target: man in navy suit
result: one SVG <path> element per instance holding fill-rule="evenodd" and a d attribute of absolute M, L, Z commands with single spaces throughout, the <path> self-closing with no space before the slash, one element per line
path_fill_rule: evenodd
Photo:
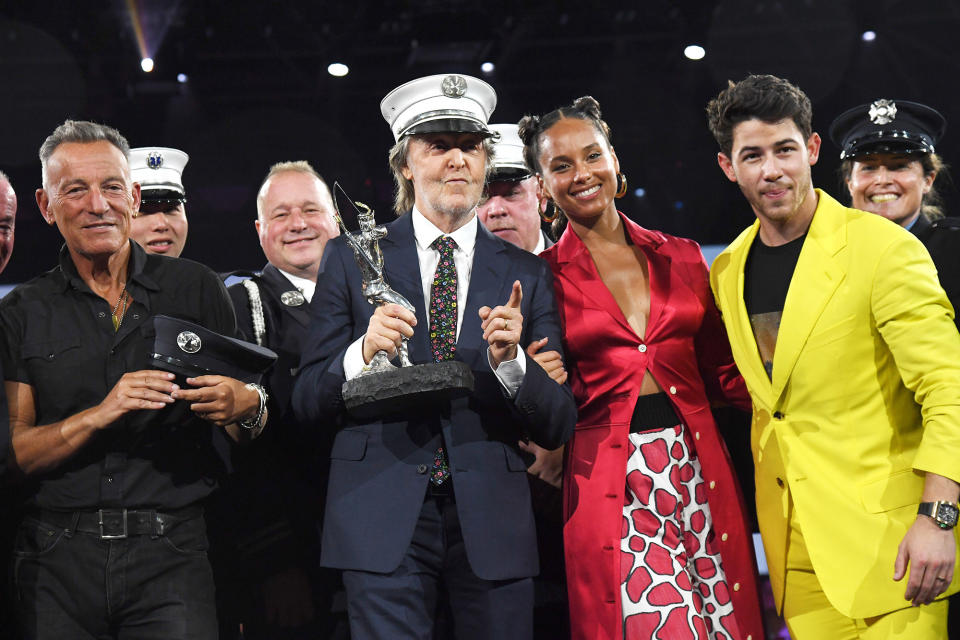
<path fill-rule="evenodd" d="M 558 384 L 517 346 L 546 336 L 553 348 L 560 349 L 560 330 L 550 271 L 540 259 L 492 235 L 478 223 L 476 211 L 491 153 L 487 121 L 497 99 L 490 85 L 469 76 L 439 75 L 414 80 L 390 92 L 380 106 L 396 138 L 389 160 L 398 187 L 395 207 L 400 218 L 386 226 L 388 234 L 380 243 L 387 282 L 415 306 L 414 314 L 394 303 L 373 308 L 363 296 L 360 271 L 349 246 L 339 238 L 330 242 L 324 254 L 312 307 L 314 317 L 292 403 L 300 419 L 319 425 L 341 424 L 332 449 L 321 558 L 324 565 L 344 569 L 352 638 L 430 638 L 439 594 L 444 590 L 452 608 L 456 638 L 531 638 L 532 632 L 533 577 L 538 571 L 536 540 L 525 466 L 516 444 L 519 437 L 527 437 L 545 448 L 557 448 L 571 436 L 576 417 L 570 388 Z M 358 375 L 379 349 L 395 354 L 402 336 L 409 337 L 409 358 L 416 364 L 452 358 L 470 365 L 476 384 L 471 395 L 372 420 L 356 420 L 344 411 L 342 383 Z M 443 324 L 442 306 L 455 316 L 455 328 Z M 450 346 L 439 338 L 450 331 Z"/>

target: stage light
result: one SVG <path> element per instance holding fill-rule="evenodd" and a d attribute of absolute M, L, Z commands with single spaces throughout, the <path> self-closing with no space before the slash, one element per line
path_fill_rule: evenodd
<path fill-rule="evenodd" d="M 684 50 L 684 54 L 688 59 L 693 60 L 700 60 L 704 58 L 705 54 L 705 50 L 701 45 L 692 44 L 687 46 Z"/>
<path fill-rule="evenodd" d="M 177 81 L 182 84 L 187 83 L 188 79 L 187 75 L 183 73 L 179 73 L 177 76 Z"/>
<path fill-rule="evenodd" d="M 634 192 L 635 196 L 639 198 L 643 198 L 646 194 L 645 188 L 639 187 L 637 188 L 636 188 Z"/>
<path fill-rule="evenodd" d="M 154 67 L 154 62 L 151 57 L 144 57 L 141 61 L 140 65 L 143 71 L 148 73 L 153 71 Z"/>
<path fill-rule="evenodd" d="M 342 63 L 337 62 L 328 65 L 327 70 L 329 74 L 335 77 L 344 77 L 349 73 L 349 69 L 347 65 Z"/>
<path fill-rule="evenodd" d="M 674 209 L 678 211 L 682 210 L 686 204 L 682 201 L 679 201 L 679 200 L 674 202 Z"/>
<path fill-rule="evenodd" d="M 862 33 L 861 37 L 864 42 L 871 42 L 875 40 L 877 35 L 875 31 L 871 30 L 867 30 Z"/>
<path fill-rule="evenodd" d="M 481 64 L 481 71 L 484 73 L 489 74 L 493 72 L 496 66 L 491 62 L 488 61 Z"/>

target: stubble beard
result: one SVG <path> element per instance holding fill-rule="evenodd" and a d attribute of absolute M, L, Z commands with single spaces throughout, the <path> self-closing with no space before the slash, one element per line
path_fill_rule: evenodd
<path fill-rule="evenodd" d="M 466 202 L 462 205 L 456 205 L 448 203 L 442 194 L 437 196 L 436 200 L 430 202 L 431 207 L 437 212 L 450 219 L 456 224 L 462 223 L 468 219 L 475 210 L 480 200 L 482 194 L 478 191 L 475 198 L 467 193 Z"/>
<path fill-rule="evenodd" d="M 764 218 L 775 224 L 788 222 L 797 215 L 806 199 L 810 184 L 808 180 L 801 183 L 795 183 L 790 187 L 787 200 L 780 203 L 775 204 L 764 201 L 764 196 L 758 193 L 757 198 L 758 202 L 752 204 L 755 211 L 759 212 Z"/>

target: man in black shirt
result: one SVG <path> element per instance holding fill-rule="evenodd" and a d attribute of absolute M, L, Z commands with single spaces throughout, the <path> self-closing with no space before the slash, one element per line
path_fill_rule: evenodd
<path fill-rule="evenodd" d="M 236 334 L 234 313 L 217 274 L 196 263 L 149 255 L 129 239 L 130 221 L 140 202 L 140 186 L 130 180 L 127 141 L 115 130 L 95 123 L 66 121 L 45 141 L 40 151 L 44 186 L 36 192 L 39 208 L 48 224 L 56 224 L 65 241 L 57 267 L 13 291 L 0 304 L 3 366 L 10 408 L 12 441 L 11 470 L 27 477 L 28 513 L 19 530 L 13 570 L 25 638 L 213 638 L 216 634 L 212 579 L 206 557 L 205 527 L 199 502 L 213 490 L 225 469 L 227 439 L 250 439 L 259 425 L 262 391 L 233 379 L 212 375 L 189 378 L 181 389 L 170 373 L 148 367 L 154 336 L 150 317 L 161 313 L 191 321 L 223 334 Z"/>

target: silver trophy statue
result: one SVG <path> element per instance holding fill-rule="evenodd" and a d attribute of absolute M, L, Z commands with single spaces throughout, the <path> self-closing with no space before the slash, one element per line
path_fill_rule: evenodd
<path fill-rule="evenodd" d="M 360 233 L 353 235 L 347 231 L 338 210 L 336 212 L 338 222 L 348 243 L 351 245 L 362 274 L 363 294 L 370 304 L 378 306 L 389 303 L 395 303 L 415 313 L 415 308 L 406 298 L 391 288 L 385 281 L 383 271 L 383 257 L 377 242 L 388 234 L 385 228 L 376 226 L 374 212 L 362 203 L 354 202 L 360 227 Z M 390 362 L 387 352 L 381 350 L 376 353 L 370 364 L 365 367 L 361 376 L 395 368 Z M 407 338 L 403 337 L 398 353 L 401 366 L 412 366 L 408 354 Z M 340 188 L 336 183 L 334 188 Z"/>
<path fill-rule="evenodd" d="M 472 393 L 474 385 L 473 375 L 468 365 L 456 360 L 414 365 L 409 358 L 408 338 L 403 337 L 397 355 L 400 367 L 391 363 L 389 354 L 382 350 L 377 352 L 359 376 L 345 382 L 342 391 L 346 408 L 357 418 L 371 417 L 431 406 L 437 402 Z M 376 225 L 374 211 L 362 203 L 351 201 L 338 183 L 334 183 L 334 214 L 344 238 L 353 251 L 362 275 L 362 293 L 371 305 L 379 306 L 390 303 L 395 303 L 415 313 L 414 305 L 385 282 L 383 266 L 383 256 L 378 242 L 388 234 L 386 228 Z M 351 233 L 345 225 L 338 206 L 338 194 L 350 202 L 355 210 L 360 228 L 358 233 Z"/>

